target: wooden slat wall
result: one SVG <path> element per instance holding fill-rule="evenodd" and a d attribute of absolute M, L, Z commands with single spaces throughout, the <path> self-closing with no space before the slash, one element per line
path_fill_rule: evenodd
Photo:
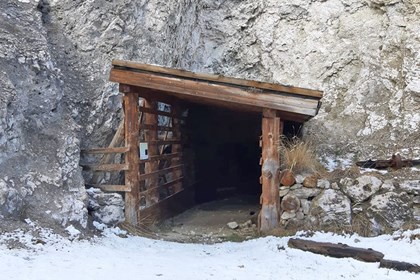
<path fill-rule="evenodd" d="M 145 107 L 140 109 L 141 112 L 146 112 L 144 120 L 144 124 L 148 125 L 157 126 L 158 122 L 157 108 L 158 104 L 156 101 L 150 100 L 145 100 Z M 156 173 L 159 169 L 158 163 L 155 161 L 147 161 L 145 164 L 145 174 L 150 174 L 145 183 L 146 190 L 154 188 L 158 185 L 158 174 Z M 157 145 L 149 145 L 152 143 L 156 142 L 158 138 L 158 130 L 146 130 L 144 133 L 145 137 L 145 141 L 149 143 L 148 148 L 148 157 L 154 157 L 159 155 L 159 151 Z M 147 193 L 146 198 L 146 207 L 156 204 L 159 200 L 159 193 L 158 189 L 154 189 L 154 191 Z"/>
<path fill-rule="evenodd" d="M 183 179 L 182 146 L 180 125 L 183 118 L 179 109 L 169 103 L 170 111 L 158 111 L 158 101 L 150 98 L 139 101 L 143 92 L 130 91 L 131 87 L 119 87 L 124 90 L 123 104 L 125 117 L 124 124 L 120 126 L 124 133 L 125 147 L 117 147 L 99 148 L 84 150 L 84 154 L 102 155 L 125 154 L 120 160 L 124 159 L 125 163 L 87 164 L 83 166 L 85 170 L 106 172 L 117 171 L 125 171 L 125 185 L 111 184 L 94 184 L 89 185 L 110 192 L 125 192 L 125 207 L 126 221 L 133 225 L 138 225 L 144 217 L 142 211 L 146 209 L 158 209 L 160 204 L 183 190 Z M 140 142 L 148 142 L 148 159 L 140 160 L 139 147 Z M 159 116 L 169 118 L 168 126 L 158 125 Z M 164 148 L 170 146 L 172 151 L 167 154 Z"/>
<path fill-rule="evenodd" d="M 147 209 L 159 207 L 160 203 L 177 193 L 183 190 L 182 155 L 182 145 L 180 129 L 181 120 L 185 119 L 167 99 L 165 103 L 170 106 L 170 111 L 160 111 L 157 107 L 158 102 L 150 96 L 150 92 L 146 90 L 142 90 L 137 92 L 140 97 L 145 98 L 145 107 L 140 107 L 139 111 L 145 115 L 144 122 L 140 124 L 140 135 L 144 135 L 144 142 L 148 143 L 148 159 L 140 160 L 139 162 L 140 166 L 145 164 L 144 173 L 139 175 L 140 185 L 145 184 L 145 189 L 140 191 L 140 196 L 142 199 L 138 217 L 145 217 L 143 212 Z M 170 122 L 165 126 L 157 124 L 159 121 L 158 116 L 168 117 Z M 170 146 L 173 151 L 168 154 L 164 154 L 165 150 L 164 148 Z M 122 87 L 126 90 L 132 87 Z"/>
<path fill-rule="evenodd" d="M 174 129 L 173 134 L 174 139 L 181 139 L 181 128 L 180 119 L 178 118 L 173 118 L 173 125 Z M 175 153 L 181 153 L 182 151 L 182 147 L 181 142 L 175 142 L 172 147 L 172 151 Z M 173 110 L 174 115 L 181 115 L 181 109 L 179 103 L 175 103 L 172 107 L 172 112 Z M 183 189 L 182 182 L 181 181 L 173 186 L 174 190 L 175 193 L 179 192 Z M 181 158 L 177 157 L 171 159 L 171 164 L 176 166 L 177 165 L 181 164 Z M 182 169 L 179 169 L 174 171 L 174 176 L 175 178 L 179 178 L 183 175 Z"/>

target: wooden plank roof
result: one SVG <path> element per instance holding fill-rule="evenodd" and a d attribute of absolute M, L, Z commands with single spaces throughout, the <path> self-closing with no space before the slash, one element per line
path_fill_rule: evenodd
<path fill-rule="evenodd" d="M 240 79 L 216 75 L 197 73 L 188 71 L 126 61 L 113 60 L 110 77 L 110 81 L 117 82 L 121 84 L 136 87 L 140 96 L 161 98 L 170 97 L 198 103 L 229 107 L 255 111 L 260 111 L 264 108 L 275 109 L 282 118 L 297 121 L 303 121 L 317 114 L 322 96 L 321 91 L 270 83 Z"/>

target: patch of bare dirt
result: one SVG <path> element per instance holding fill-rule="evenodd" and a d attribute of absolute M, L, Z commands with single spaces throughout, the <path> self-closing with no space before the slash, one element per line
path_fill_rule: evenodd
<path fill-rule="evenodd" d="M 239 196 L 210 202 L 198 205 L 193 208 L 188 210 L 181 214 L 165 221 L 155 229 L 160 238 L 167 240 L 181 242 L 206 243 L 215 243 L 225 241 L 241 241 L 255 237 L 258 235 L 256 223 L 258 213 L 260 206 L 255 196 Z M 227 224 L 231 222 L 237 223 L 238 228 L 230 228 Z"/>

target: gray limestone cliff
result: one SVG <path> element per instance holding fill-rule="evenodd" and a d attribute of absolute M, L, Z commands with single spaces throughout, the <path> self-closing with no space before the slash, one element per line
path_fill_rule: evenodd
<path fill-rule="evenodd" d="M 0 4 L 0 214 L 2 218 L 33 219 L 63 225 L 74 224 L 85 228 L 87 221 L 87 197 L 79 165 L 80 149 L 86 147 L 103 146 L 110 141 L 121 116 L 120 97 L 116 85 L 107 81 L 111 62 L 115 58 L 199 71 L 323 90 L 324 94 L 319 114 L 304 126 L 304 135 L 316 145 L 320 156 L 336 165 L 351 160 L 387 156 L 397 151 L 408 157 L 420 157 L 420 2 L 416 0 L 289 0 L 285 1 L 263 0 L 171 0 L 167 1 L 151 0 L 2 0 Z"/>

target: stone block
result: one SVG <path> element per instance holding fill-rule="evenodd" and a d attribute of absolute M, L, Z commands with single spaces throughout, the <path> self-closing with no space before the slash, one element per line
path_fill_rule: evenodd
<path fill-rule="evenodd" d="M 351 204 L 350 199 L 346 196 L 340 191 L 331 189 L 323 190 L 322 193 L 313 200 L 310 209 L 309 214 L 312 221 L 314 223 L 317 225 L 351 225 Z"/>
<path fill-rule="evenodd" d="M 377 178 L 373 176 L 363 175 L 365 176 L 358 177 L 355 181 L 349 178 L 345 178 L 339 181 L 342 187 L 343 192 L 349 196 L 353 202 L 358 203 L 365 201 L 377 192 L 378 192 L 383 182 Z"/>

